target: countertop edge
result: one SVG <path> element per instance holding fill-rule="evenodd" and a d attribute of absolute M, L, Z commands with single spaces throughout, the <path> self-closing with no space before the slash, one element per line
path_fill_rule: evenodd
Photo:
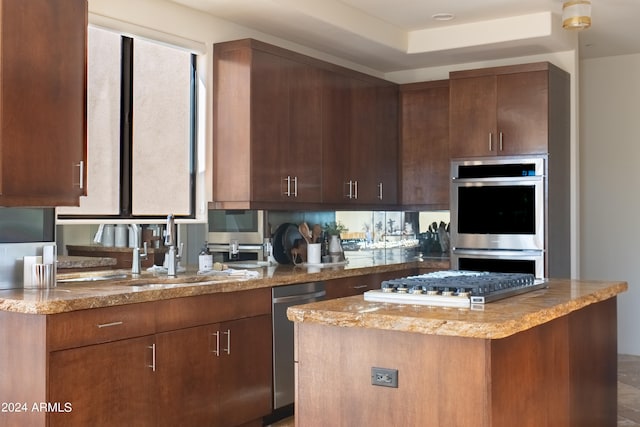
<path fill-rule="evenodd" d="M 563 302 L 531 311 L 520 316 L 500 321 L 480 321 L 458 320 L 451 318 L 423 318 L 393 314 L 377 313 L 376 309 L 388 303 L 366 302 L 362 296 L 347 297 L 342 299 L 346 308 L 350 304 L 362 303 L 362 312 L 355 313 L 338 309 L 327 309 L 315 308 L 322 303 L 315 303 L 288 308 L 288 319 L 294 322 L 323 324 L 330 326 L 366 328 L 423 334 L 488 339 L 497 339 L 504 338 L 548 322 L 595 303 L 615 297 L 629 288 L 627 282 L 616 282 L 572 281 L 572 283 L 599 283 L 606 287 Z M 517 304 L 518 299 L 534 297 L 534 293 L 542 294 L 546 289 L 510 298 L 510 304 Z M 433 310 L 434 308 L 424 308 L 410 305 L 417 310 Z M 435 308 L 435 310 L 457 310 L 449 308 Z"/>

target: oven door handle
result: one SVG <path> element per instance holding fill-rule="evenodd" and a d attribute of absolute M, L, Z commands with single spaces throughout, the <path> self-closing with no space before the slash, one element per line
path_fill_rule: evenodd
<path fill-rule="evenodd" d="M 452 253 L 459 256 L 489 256 L 493 257 L 498 256 L 503 256 L 513 258 L 521 258 L 538 257 L 544 255 L 544 250 L 533 249 L 521 250 L 508 250 L 482 249 L 478 250 L 461 248 L 452 248 Z"/>
<path fill-rule="evenodd" d="M 452 177 L 452 181 L 456 183 L 502 183 L 502 182 L 511 184 L 516 183 L 525 183 L 527 184 L 532 183 L 543 182 L 545 177 L 540 175 L 535 176 L 529 176 L 507 177 L 497 177 L 475 178 L 466 178 Z"/>

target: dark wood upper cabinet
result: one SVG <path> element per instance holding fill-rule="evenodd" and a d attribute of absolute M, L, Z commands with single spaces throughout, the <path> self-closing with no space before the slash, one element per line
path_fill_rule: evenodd
<path fill-rule="evenodd" d="M 449 182 L 450 168 L 449 145 L 449 80 L 426 82 L 400 85 L 400 159 L 399 178 L 401 191 L 400 204 L 407 208 L 449 209 Z"/>
<path fill-rule="evenodd" d="M 397 163 L 398 159 L 397 116 L 398 91 L 397 85 L 375 79 L 361 79 L 335 73 L 328 73 L 325 88 L 323 102 L 323 203 L 348 207 L 365 205 L 370 206 L 393 205 L 397 204 Z"/>
<path fill-rule="evenodd" d="M 551 151 L 550 144 L 569 144 L 566 132 L 557 133 L 558 122 L 566 120 L 566 116 L 557 117 L 551 112 L 557 108 L 565 109 L 565 99 L 568 100 L 569 74 L 547 62 L 455 72 L 450 73 L 450 150 L 451 158 L 455 158 L 511 155 L 545 154 Z"/>
<path fill-rule="evenodd" d="M 214 51 L 213 188 L 212 208 L 257 208 L 261 209 L 316 208 L 392 204 L 397 203 L 397 85 L 328 63 L 254 40 L 249 39 L 215 44 Z"/>
<path fill-rule="evenodd" d="M 77 205 L 84 192 L 86 153 L 86 70 L 87 0 L 31 0 L 27 1 L 1 0 L 0 5 L 0 104 L 0 206 L 46 206 Z"/>

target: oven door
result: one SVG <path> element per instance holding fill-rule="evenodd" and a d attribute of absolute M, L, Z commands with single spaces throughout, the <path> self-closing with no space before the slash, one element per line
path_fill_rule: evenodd
<path fill-rule="evenodd" d="M 453 248 L 494 249 L 504 249 L 517 250 L 530 249 L 543 250 L 545 225 L 544 202 L 545 193 L 543 176 L 530 176 L 528 177 L 512 177 L 453 179 L 451 187 L 451 240 Z"/>
<path fill-rule="evenodd" d="M 544 258 L 544 251 L 540 250 L 471 250 L 453 249 L 451 256 L 451 269 L 456 270 L 485 271 L 492 272 L 515 273 L 525 273 L 534 274 L 536 278 L 541 279 L 545 277 Z"/>

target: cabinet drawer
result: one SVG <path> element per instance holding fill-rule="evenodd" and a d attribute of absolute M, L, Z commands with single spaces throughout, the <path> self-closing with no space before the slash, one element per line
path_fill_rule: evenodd
<path fill-rule="evenodd" d="M 225 292 L 213 294 L 157 301 L 157 331 L 162 332 L 220 322 L 267 314 L 271 314 L 271 287 L 234 292 Z"/>
<path fill-rule="evenodd" d="M 141 336 L 155 333 L 155 314 L 154 303 L 143 303 L 75 311 L 47 316 L 47 339 L 49 351 L 108 342 L 128 338 Z"/>

